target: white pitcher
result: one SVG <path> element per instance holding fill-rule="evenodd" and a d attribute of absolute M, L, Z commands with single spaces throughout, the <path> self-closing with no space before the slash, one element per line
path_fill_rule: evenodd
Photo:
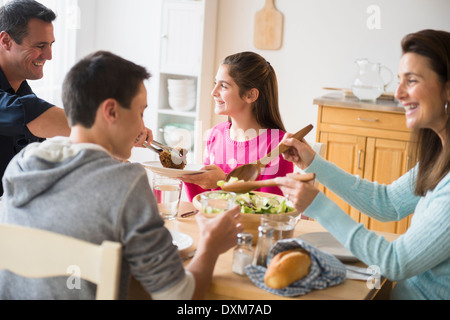
<path fill-rule="evenodd" d="M 359 59 L 355 61 L 358 67 L 358 72 L 354 79 L 352 86 L 352 91 L 354 95 L 363 101 L 370 101 L 374 102 L 382 94 L 393 79 L 393 75 L 390 69 L 384 66 L 379 63 L 372 63 L 367 59 Z M 381 74 L 381 69 L 385 69 L 388 73 L 391 78 L 385 82 Z"/>

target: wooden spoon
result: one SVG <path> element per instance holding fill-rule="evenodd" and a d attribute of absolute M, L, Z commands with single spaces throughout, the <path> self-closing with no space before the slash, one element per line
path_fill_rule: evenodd
<path fill-rule="evenodd" d="M 225 181 L 229 181 L 230 177 L 235 177 L 239 180 L 249 181 L 253 181 L 257 179 L 260 174 L 261 170 L 269 163 L 272 157 L 272 154 L 279 155 L 286 151 L 289 147 L 285 146 L 284 144 L 280 143 L 277 147 L 270 152 L 264 157 L 258 160 L 254 163 L 245 164 L 234 169 L 226 176 Z M 305 136 L 313 129 L 313 126 L 310 124 L 293 135 L 297 140 L 301 140 Z"/>
<path fill-rule="evenodd" d="M 266 179 L 268 180 L 250 181 L 235 181 L 237 182 L 226 183 L 222 186 L 222 190 L 230 192 L 241 193 L 246 193 L 259 188 L 263 187 L 280 186 L 275 181 L 275 179 Z M 310 173 L 306 174 L 297 174 L 288 176 L 298 181 L 307 182 L 315 179 L 315 173 Z"/>

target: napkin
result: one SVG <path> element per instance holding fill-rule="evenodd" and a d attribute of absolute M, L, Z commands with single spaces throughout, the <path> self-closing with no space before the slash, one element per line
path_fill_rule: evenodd
<path fill-rule="evenodd" d="M 376 279 L 378 274 L 378 279 L 380 275 L 375 272 L 378 270 L 371 268 L 363 268 L 350 265 L 345 265 L 346 269 L 346 278 L 348 279 L 359 280 L 363 280 L 368 281 L 366 280 Z"/>
<path fill-rule="evenodd" d="M 270 262 L 273 256 L 280 252 L 292 249 L 302 248 L 309 252 L 311 257 L 311 262 L 310 273 L 305 277 L 293 283 L 287 287 L 282 289 L 273 289 L 266 286 L 264 282 L 264 276 L 267 268 L 262 266 L 252 265 L 246 266 L 246 272 L 252 282 L 257 286 L 271 293 L 283 296 L 297 296 L 306 294 L 313 290 L 322 289 L 342 283 L 345 279 L 346 275 L 346 268 L 337 258 L 330 254 L 321 251 L 312 245 L 298 238 L 292 239 L 279 240 L 270 250 L 267 261 Z"/>

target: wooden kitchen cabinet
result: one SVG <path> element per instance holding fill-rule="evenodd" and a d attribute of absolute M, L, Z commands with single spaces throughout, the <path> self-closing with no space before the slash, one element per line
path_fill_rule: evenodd
<path fill-rule="evenodd" d="M 403 108 L 398 107 L 394 101 L 377 101 L 377 103 L 363 103 L 352 97 L 343 97 L 339 95 L 328 95 L 314 100 L 314 104 L 318 105 L 317 141 L 326 144 L 326 159 L 334 163 L 341 168 L 350 173 L 372 181 L 376 181 L 381 184 L 389 184 L 405 173 L 414 166 L 415 162 L 410 154 L 410 130 L 406 127 Z M 323 191 L 354 219 L 372 230 L 383 231 L 395 233 L 404 233 L 409 226 L 410 216 L 398 222 L 382 223 L 363 214 L 349 205 L 326 188 L 320 186 Z"/>

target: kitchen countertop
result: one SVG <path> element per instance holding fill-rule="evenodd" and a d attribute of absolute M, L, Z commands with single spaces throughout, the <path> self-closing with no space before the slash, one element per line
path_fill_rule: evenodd
<path fill-rule="evenodd" d="M 313 103 L 316 105 L 324 105 L 338 107 L 379 111 L 391 112 L 398 113 L 404 113 L 404 109 L 399 102 L 395 100 L 379 99 L 375 102 L 371 102 L 361 101 L 357 98 L 353 96 L 345 96 L 342 92 L 336 93 L 333 92 L 314 99 Z"/>

